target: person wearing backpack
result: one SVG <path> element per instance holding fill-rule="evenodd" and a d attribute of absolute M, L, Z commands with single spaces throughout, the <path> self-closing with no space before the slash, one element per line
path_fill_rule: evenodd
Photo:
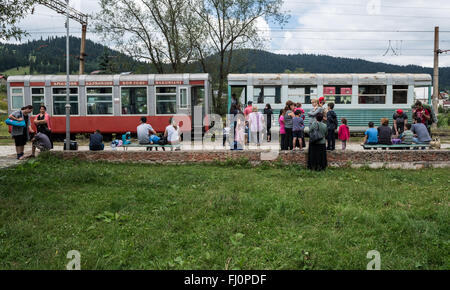
<path fill-rule="evenodd" d="M 425 125 L 431 137 L 431 125 L 433 124 L 432 111 L 431 107 L 425 108 L 421 101 L 416 101 L 414 108 L 412 111 L 412 119 L 415 120 L 419 118 L 420 120 L 421 118 L 421 123 Z"/>
<path fill-rule="evenodd" d="M 30 121 L 30 116 L 32 112 L 33 108 L 30 104 L 26 106 L 21 108 L 21 110 L 15 111 L 9 115 L 9 119 L 13 121 L 25 121 L 25 126 L 23 127 L 16 126 L 12 126 L 11 135 L 14 138 L 16 147 L 17 159 L 21 160 L 25 158 L 24 155 L 24 148 L 27 142 L 30 138 L 30 134 L 35 133 L 31 126 Z"/>
<path fill-rule="evenodd" d="M 308 161 L 307 165 L 308 169 L 320 171 L 321 170 L 325 170 L 327 166 L 326 139 L 327 133 L 327 125 L 321 121 L 323 121 L 323 113 L 317 113 L 309 128 L 309 136 L 310 134 L 308 153 Z"/>

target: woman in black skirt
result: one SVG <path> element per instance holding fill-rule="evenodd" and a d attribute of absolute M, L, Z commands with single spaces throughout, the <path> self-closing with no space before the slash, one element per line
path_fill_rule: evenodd
<path fill-rule="evenodd" d="M 313 170 L 325 170 L 327 166 L 326 138 L 327 132 L 327 126 L 322 122 L 323 118 L 323 113 L 318 113 L 315 117 L 316 120 L 312 121 L 309 128 L 310 139 L 308 153 L 308 161 L 307 168 Z M 311 142 L 311 136 L 316 134 L 317 132 L 323 138 L 321 138 L 314 142 Z"/>

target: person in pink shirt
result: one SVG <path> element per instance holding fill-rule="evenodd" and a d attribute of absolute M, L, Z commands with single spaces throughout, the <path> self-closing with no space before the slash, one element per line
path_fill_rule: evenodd
<path fill-rule="evenodd" d="M 251 114 L 253 109 L 252 102 L 253 101 L 248 101 L 248 105 L 244 110 L 244 112 L 245 120 L 248 121 L 248 117 L 250 113 Z"/>
<path fill-rule="evenodd" d="M 280 130 L 280 140 L 281 150 L 286 150 L 285 145 L 285 139 L 286 133 L 285 128 L 284 117 L 285 111 L 283 108 L 280 112 L 279 120 Z"/>
<path fill-rule="evenodd" d="M 342 123 L 338 130 L 338 137 L 342 142 L 342 150 L 345 150 L 346 148 L 346 144 L 350 137 L 350 133 L 349 128 L 347 124 L 347 119 L 345 118 L 341 118 L 341 123 Z"/>

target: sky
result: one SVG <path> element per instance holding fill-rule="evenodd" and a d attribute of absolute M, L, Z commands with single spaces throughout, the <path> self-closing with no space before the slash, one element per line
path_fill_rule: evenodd
<path fill-rule="evenodd" d="M 403 65 L 411 64 L 432 67 L 433 63 L 434 37 L 434 26 L 440 26 L 440 50 L 450 49 L 450 1 L 446 0 L 285 0 L 282 9 L 290 16 L 288 22 L 282 26 L 267 19 L 258 19 L 257 26 L 261 35 L 267 39 L 263 49 L 276 53 L 287 54 L 307 53 L 366 59 L 372 61 Z M 38 6 L 32 15 L 21 21 L 20 26 L 28 31 L 33 39 L 51 35 L 65 36 L 64 21 L 65 17 L 43 6 Z M 70 5 L 83 13 L 94 13 L 101 10 L 97 0 L 70 0 Z M 81 25 L 71 20 L 70 25 L 71 35 L 81 36 Z M 440 67 L 450 66 L 450 54 L 441 54 L 440 61 Z M 93 41 L 100 42 L 100 37 L 89 31 L 87 37 Z"/>

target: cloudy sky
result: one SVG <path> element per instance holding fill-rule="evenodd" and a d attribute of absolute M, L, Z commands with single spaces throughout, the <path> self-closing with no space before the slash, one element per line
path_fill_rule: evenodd
<path fill-rule="evenodd" d="M 260 33 L 268 38 L 265 49 L 275 53 L 292 54 L 301 53 L 322 54 L 345 57 L 355 57 L 374 61 L 405 65 L 414 64 L 431 67 L 433 63 L 433 50 L 434 26 L 440 26 L 440 49 L 450 49 L 450 26 L 449 22 L 450 8 L 450 1 L 444 0 L 285 0 L 283 10 L 290 15 L 289 22 L 284 27 L 261 19 L 258 22 Z M 38 38 L 50 35 L 64 35 L 64 16 L 60 15 L 45 7 L 37 7 L 34 14 L 23 20 L 20 25 L 30 32 L 32 38 Z M 98 0 L 70 0 L 71 6 L 84 13 L 93 13 L 99 10 Z M 71 21 L 71 34 L 80 36 L 80 24 Z M 440 66 L 450 66 L 450 55 L 443 54 L 440 60 Z M 99 42 L 99 37 L 92 33 L 88 33 L 88 38 Z"/>

